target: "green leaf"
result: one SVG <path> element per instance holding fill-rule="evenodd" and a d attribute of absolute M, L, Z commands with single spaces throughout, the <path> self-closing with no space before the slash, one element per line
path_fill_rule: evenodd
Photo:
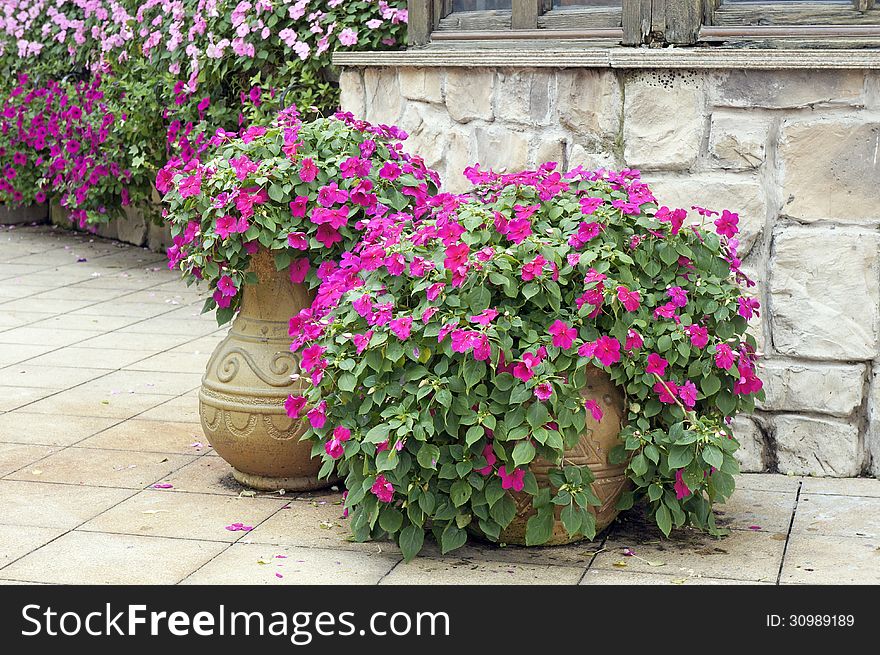
<path fill-rule="evenodd" d="M 670 469 L 678 469 L 686 467 L 694 458 L 694 449 L 689 446 L 673 446 L 670 451 L 668 461 L 668 465 Z"/>
<path fill-rule="evenodd" d="M 704 395 L 708 397 L 713 395 L 719 391 L 721 387 L 721 381 L 716 375 L 710 374 L 701 381 L 701 389 Z"/>
<path fill-rule="evenodd" d="M 454 524 L 449 524 L 444 530 L 441 536 L 441 554 L 446 554 L 464 545 L 467 539 L 467 533 L 463 530 L 459 528 Z"/>
<path fill-rule="evenodd" d="M 388 533 L 393 534 L 399 530 L 403 522 L 403 515 L 397 508 L 387 507 L 380 512 L 379 523 L 380 527 Z"/>
<path fill-rule="evenodd" d="M 720 469 L 723 463 L 723 453 L 715 446 L 710 444 L 705 447 L 702 452 L 702 459 L 711 466 L 717 469 Z"/>
<path fill-rule="evenodd" d="M 552 535 L 554 520 L 554 513 L 552 505 L 546 505 L 528 520 L 526 527 L 526 545 L 530 546 L 539 545 L 547 542 Z"/>
<path fill-rule="evenodd" d="M 484 490 L 484 494 L 490 508 L 495 506 L 499 499 L 506 496 L 506 492 L 503 488 L 500 480 L 496 477 L 491 480 L 486 486 Z"/>
<path fill-rule="evenodd" d="M 546 406 L 542 402 L 534 401 L 529 407 L 527 413 L 527 421 L 532 428 L 536 428 L 544 425 L 548 419 L 548 411 Z"/>
<path fill-rule="evenodd" d="M 638 476 L 642 476 L 647 472 L 648 468 L 648 464 L 647 460 L 644 455 L 640 453 L 634 457 L 631 463 L 631 467 L 633 472 Z"/>
<path fill-rule="evenodd" d="M 357 380 L 353 374 L 346 372 L 339 377 L 338 384 L 338 388 L 342 391 L 353 392 L 355 388 Z"/>
<path fill-rule="evenodd" d="M 470 499 L 472 491 L 472 487 L 466 479 L 460 479 L 452 484 L 450 492 L 450 497 L 457 508 L 463 505 Z"/>
<path fill-rule="evenodd" d="M 270 185 L 268 191 L 268 195 L 274 202 L 281 203 L 284 201 L 286 195 L 283 189 L 280 185 L 274 183 Z"/>
<path fill-rule="evenodd" d="M 670 512 L 666 505 L 661 504 L 655 515 L 655 519 L 660 530 L 668 537 L 671 531 L 672 525 L 672 520 Z"/>
<path fill-rule="evenodd" d="M 581 511 L 572 504 L 571 504 L 564 507 L 561 512 L 561 520 L 565 528 L 568 533 L 569 537 L 573 537 L 580 529 L 582 521 Z"/>
<path fill-rule="evenodd" d="M 530 463 L 534 458 L 536 453 L 533 445 L 528 441 L 520 441 L 515 445 L 513 452 L 513 462 L 516 467 Z"/>
<path fill-rule="evenodd" d="M 421 527 L 413 525 L 409 525 L 402 530 L 399 537 L 398 542 L 405 560 L 409 561 L 413 559 L 423 547 L 424 537 L 424 531 Z"/>
<path fill-rule="evenodd" d="M 438 462 L 440 458 L 440 448 L 432 444 L 424 444 L 419 450 L 417 456 L 417 461 L 422 468 L 436 470 Z"/>
<path fill-rule="evenodd" d="M 388 425 L 384 423 L 372 427 L 366 434 L 363 440 L 366 442 L 378 444 L 387 439 L 390 429 Z"/>
<path fill-rule="evenodd" d="M 506 492 L 502 497 L 496 501 L 490 510 L 490 516 L 499 524 L 504 528 L 508 526 L 516 515 L 516 505 L 512 498 Z"/>

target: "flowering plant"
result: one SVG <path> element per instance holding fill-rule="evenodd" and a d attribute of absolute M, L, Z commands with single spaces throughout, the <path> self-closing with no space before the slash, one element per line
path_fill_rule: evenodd
<path fill-rule="evenodd" d="M 251 256 L 261 247 L 273 252 L 278 270 L 288 269 L 291 281 L 317 287 L 319 279 L 328 277 L 337 267 L 335 260 L 354 245 L 362 232 L 378 220 L 398 221 L 405 211 L 420 215 L 427 211 L 426 200 L 436 189 L 437 177 L 418 157 L 412 157 L 401 149 L 406 133 L 395 127 L 374 126 L 344 114 L 303 123 L 294 108 L 282 111 L 270 126 L 252 125 L 238 134 L 219 131 L 211 140 L 212 156 L 205 161 L 173 159 L 159 172 L 157 187 L 168 204 L 167 219 L 171 226 L 174 245 L 168 250 L 169 268 L 180 267 L 189 281 L 206 280 L 215 291 L 206 302 L 205 311 L 216 308 L 219 324 L 230 320 L 238 306 L 243 285 L 256 280 L 248 270 Z"/>
<path fill-rule="evenodd" d="M 293 346 L 301 350 L 301 369 L 313 385 L 304 395 L 288 398 L 288 415 L 307 418 L 314 454 L 324 458 L 323 475 L 336 469 L 345 477 L 352 532 L 358 541 L 388 535 L 398 540 L 406 559 L 418 553 L 429 528 L 445 553 L 466 543 L 468 527 L 496 541 L 517 512 L 509 491 L 530 493 L 535 513 L 527 522 L 526 543 L 539 545 L 550 539 L 556 510 L 570 536 L 594 537 L 592 473 L 563 461 L 563 453 L 603 417 L 601 407 L 581 395 L 590 366 L 602 368 L 627 397 L 626 422 L 614 458 L 625 463 L 634 488 L 619 501 L 622 510 L 644 496 L 662 532 L 690 523 L 718 534 L 710 506 L 733 493 L 736 443 L 727 424 L 734 413 L 751 409 L 762 385 L 755 374 L 755 340 L 745 332 L 758 303 L 744 296 L 741 285 L 750 285 L 736 256 L 737 214 L 696 209 L 698 224 L 685 226 L 686 211 L 659 206 L 636 171 L 590 173 L 579 168 L 562 175 L 548 163 L 536 171 L 504 176 L 472 168 L 465 172 L 477 186 L 474 197 L 441 195 L 431 198 L 432 213 L 368 234 L 352 255 L 323 281 L 318 295 L 328 300 L 293 319 L 299 328 Z M 552 461 L 551 488 L 540 488 L 528 466 L 537 457 Z"/>

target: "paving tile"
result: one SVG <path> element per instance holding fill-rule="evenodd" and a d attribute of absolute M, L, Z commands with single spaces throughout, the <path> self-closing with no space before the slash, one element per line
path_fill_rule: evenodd
<path fill-rule="evenodd" d="M 160 372 L 172 370 L 183 370 L 203 373 L 211 356 L 212 351 L 193 353 L 173 350 L 152 356 L 124 367 L 124 370 L 131 370 L 154 371 Z"/>
<path fill-rule="evenodd" d="M 15 386 L 16 387 L 3 387 L 0 390 L 0 411 L 4 411 L 8 412 L 17 408 L 27 406 L 57 392 L 55 390 L 37 387 L 33 387 Z"/>
<path fill-rule="evenodd" d="M 104 584 L 127 585 L 150 584 L 174 584 L 215 556 L 226 547 L 223 543 L 141 536 L 95 533 L 77 531 L 66 534 L 8 566 L 2 570 L 3 578 L 62 584 Z"/>
<path fill-rule="evenodd" d="M 28 362 L 10 366 L 0 371 L 0 386 L 25 387 L 52 389 L 65 389 L 80 385 L 85 382 L 107 374 L 107 369 L 52 366 L 39 366 Z"/>
<path fill-rule="evenodd" d="M 140 414 L 138 418 L 159 421 L 184 422 L 200 423 L 199 408 L 198 399 L 190 396 L 184 396 L 166 401 Z"/>
<path fill-rule="evenodd" d="M 64 533 L 67 529 L 0 524 L 0 570 L 15 560 L 40 547 Z"/>
<path fill-rule="evenodd" d="M 167 395 L 122 392 L 114 394 L 110 392 L 100 393 L 86 385 L 56 393 L 52 396 L 28 405 L 28 412 L 54 414 L 58 416 L 88 416 L 125 419 L 130 418 L 158 405 L 168 399 Z"/>
<path fill-rule="evenodd" d="M 169 371 L 158 372 L 127 370 L 110 373 L 96 380 L 88 385 L 89 391 L 104 395 L 115 392 L 124 394 L 132 392 L 139 393 L 178 396 L 200 386 L 202 373 Z"/>
<path fill-rule="evenodd" d="M 734 530 L 726 537 L 716 538 L 693 529 L 685 529 L 675 532 L 666 540 L 656 527 L 641 521 L 616 527 L 604 544 L 604 551 L 597 554 L 590 568 L 605 570 L 624 568 L 631 571 L 676 575 L 695 575 L 756 581 L 776 581 L 785 545 L 785 533 L 758 532 Z M 626 549 L 635 553 L 635 557 L 625 556 Z"/>
<path fill-rule="evenodd" d="M 96 368 L 116 370 L 148 356 L 137 351 L 116 349 L 106 349 L 84 348 L 77 346 L 71 346 L 55 350 L 50 353 L 38 356 L 32 355 L 29 363 L 37 365 Z M 3 362 L 2 355 L 4 346 L 0 345 L 0 364 L 6 363 L 11 364 L 15 362 Z M 41 352 L 46 352 L 47 347 Z"/>
<path fill-rule="evenodd" d="M 110 450 L 71 447 L 49 456 L 39 463 L 38 474 L 29 469 L 10 475 L 8 479 L 49 482 L 100 487 L 113 487 L 135 489 L 141 489 L 166 477 L 176 470 L 193 460 L 193 457 L 181 455 L 145 452 Z"/>
<path fill-rule="evenodd" d="M 224 339 L 228 333 L 229 326 L 227 325 L 209 334 L 190 341 L 169 351 L 169 354 L 187 353 L 202 354 L 206 354 L 210 355 L 216 348 L 218 343 Z"/>
<path fill-rule="evenodd" d="M 21 410 L 17 410 L 0 415 L 0 442 L 30 444 L 38 444 L 54 446 L 67 446 L 73 444 L 115 424 L 120 419 L 109 418 L 66 416 L 61 421 L 57 415 L 32 413 Z"/>
<path fill-rule="evenodd" d="M 225 527 L 238 522 L 253 528 L 281 509 L 286 504 L 282 499 L 225 496 L 206 494 L 181 493 L 170 490 L 158 490 L 148 489 L 99 515 L 84 525 L 79 529 L 97 532 L 119 533 L 231 542 L 250 536 L 247 531 L 228 531 Z"/>
<path fill-rule="evenodd" d="M 363 551 L 375 553 L 400 553 L 396 544 L 390 541 L 375 541 L 360 543 L 351 541 L 351 534 L 347 520 L 342 517 L 343 511 L 340 494 L 336 494 L 328 499 L 309 501 L 295 501 L 287 503 L 286 507 L 255 528 L 248 536 L 248 540 L 257 543 Z"/>
<path fill-rule="evenodd" d="M 136 450 L 150 452 L 177 453 L 187 455 L 200 455 L 205 453 L 210 447 L 203 435 L 200 424 L 186 423 L 163 422 L 135 419 L 129 419 L 80 442 L 77 446 L 117 450 Z"/>
<path fill-rule="evenodd" d="M 231 466 L 219 457 L 211 457 L 207 456 L 199 458 L 183 467 L 168 477 L 168 482 L 174 485 L 175 490 L 200 493 L 210 493 L 236 496 L 249 490 L 234 479 Z"/>
<path fill-rule="evenodd" d="M 880 497 L 870 497 L 802 494 L 801 494 L 792 528 L 793 533 L 833 535 L 852 537 L 865 537 L 880 539 Z"/>
<path fill-rule="evenodd" d="M 49 346 L 33 344 L 6 344 L 0 343 L 0 366 L 5 366 L 29 360 L 49 352 L 56 349 L 54 346 Z"/>
<path fill-rule="evenodd" d="M 880 540 L 876 539 L 792 533 L 779 583 L 816 584 L 880 584 Z"/>
<path fill-rule="evenodd" d="M 737 489 L 743 489 L 759 491 L 782 491 L 787 492 L 796 491 L 801 481 L 805 479 L 799 476 L 791 476 L 779 474 L 761 473 L 756 474 L 740 474 L 734 477 Z"/>
<path fill-rule="evenodd" d="M 232 545 L 217 557 L 183 581 L 183 584 L 256 584 L 309 585 L 316 584 L 375 584 L 399 562 L 400 557 L 315 548 L 310 549 L 287 546 L 275 546 L 237 543 Z"/>
<path fill-rule="evenodd" d="M 748 489 L 737 489 L 727 502 L 715 506 L 719 527 L 748 530 L 760 530 L 774 532 L 787 532 L 790 526 L 797 496 L 796 490 L 782 492 L 776 491 L 760 491 Z"/>
<path fill-rule="evenodd" d="M 211 317 L 202 320 L 190 319 L 171 319 L 160 316 L 136 323 L 119 329 L 119 333 L 146 334 L 158 333 L 187 336 L 193 338 L 213 332 L 217 329 L 216 321 Z"/>
<path fill-rule="evenodd" d="M 106 348 L 126 350 L 136 350 L 144 353 L 144 357 L 148 356 L 150 352 L 159 353 L 180 345 L 190 339 L 190 336 L 169 334 L 155 333 L 150 334 L 149 338 L 145 339 L 144 334 L 117 332 L 95 335 L 90 339 L 79 342 L 80 347 L 87 348 Z M 175 370 L 186 370 L 179 366 Z"/>
<path fill-rule="evenodd" d="M 0 335 L 0 343 L 9 344 L 42 345 L 59 347 L 70 345 L 93 338 L 103 333 L 97 330 L 81 330 L 66 328 L 62 329 L 40 328 L 29 325 L 4 331 Z"/>
<path fill-rule="evenodd" d="M 0 443 L 0 477 L 5 476 L 42 459 L 57 451 L 56 447 L 37 445 L 18 444 Z"/>
<path fill-rule="evenodd" d="M 624 570 L 596 570 L 590 569 L 586 574 L 580 584 L 585 585 L 683 585 L 691 586 L 696 585 L 738 585 L 773 584 L 769 582 L 760 583 L 749 581 L 698 576 L 681 576 L 635 572 Z"/>
<path fill-rule="evenodd" d="M 586 567 L 543 566 L 489 561 L 482 562 L 466 559 L 457 558 L 454 552 L 441 559 L 426 557 L 418 557 L 408 563 L 401 562 L 382 580 L 380 584 L 421 585 L 496 585 L 519 584 L 525 585 L 536 584 L 577 584 L 583 575 Z"/>
<path fill-rule="evenodd" d="M 96 330 L 102 332 L 108 332 L 131 324 L 141 319 L 134 317 L 126 317 L 99 315 L 86 315 L 65 314 L 41 319 L 29 325 L 36 328 L 46 328 L 60 330 L 66 329 L 87 330 Z"/>
<path fill-rule="evenodd" d="M 71 529 L 133 494 L 131 490 L 108 488 L 94 488 L 84 489 L 78 486 L 7 480 L 0 480 L 0 506 L 3 510 L 3 522 L 15 525 Z"/>
<path fill-rule="evenodd" d="M 17 299 L 4 304 L 4 309 L 10 311 L 37 312 L 47 312 L 55 314 L 60 314 L 80 309 L 92 303 L 92 301 L 82 300 L 56 299 L 51 300 L 27 298 Z M 17 280 L 16 284 L 28 284 L 36 281 L 36 276 L 29 276 L 28 280 Z M 52 272 L 51 276 L 58 276 Z"/>
<path fill-rule="evenodd" d="M 808 477 L 803 479 L 802 494 L 815 494 L 846 495 L 868 497 L 880 497 L 880 479 L 874 478 L 816 478 Z"/>
<path fill-rule="evenodd" d="M 129 301 L 127 298 L 114 299 L 99 303 L 93 304 L 76 311 L 71 312 L 71 316 L 88 316 L 93 315 L 123 317 L 131 317 L 139 319 L 144 319 L 156 316 L 168 311 L 163 305 L 142 303 Z"/>
<path fill-rule="evenodd" d="M 4 304 L 0 304 L 0 330 L 5 330 L 24 325 L 51 318 L 54 314 L 47 312 L 31 312 L 9 311 L 5 309 Z"/>

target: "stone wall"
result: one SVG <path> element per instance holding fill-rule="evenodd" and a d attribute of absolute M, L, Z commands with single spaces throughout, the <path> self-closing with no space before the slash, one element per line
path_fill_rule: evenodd
<path fill-rule="evenodd" d="M 172 243 L 169 225 L 158 225 L 152 221 L 143 212 L 131 207 L 125 207 L 124 212 L 124 217 L 116 218 L 105 224 L 96 225 L 93 230 L 99 237 L 113 239 L 141 247 L 146 247 L 152 251 L 164 253 Z M 66 212 L 56 204 L 52 204 L 49 209 L 49 218 L 54 225 L 68 229 L 74 230 L 78 229 L 70 220 Z"/>
<path fill-rule="evenodd" d="M 441 173 L 446 189 L 463 192 L 468 186 L 460 172 L 471 163 L 514 171 L 548 160 L 569 166 L 640 168 L 663 204 L 690 208 L 693 204 L 740 212 L 746 268 L 757 281 L 763 313 L 755 325 L 763 355 L 763 374 L 767 398 L 754 417 L 738 418 L 735 427 L 743 446 L 740 457 L 744 470 L 835 476 L 880 474 L 880 231 L 880 71 L 631 71 L 604 69 L 530 69 L 365 67 L 345 69 L 341 78 L 343 108 L 371 121 L 398 124 L 412 135 L 408 147 Z"/>

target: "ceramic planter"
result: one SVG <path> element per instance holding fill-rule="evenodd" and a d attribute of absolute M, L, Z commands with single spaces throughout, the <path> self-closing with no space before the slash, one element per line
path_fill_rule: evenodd
<path fill-rule="evenodd" d="M 619 436 L 625 416 L 625 398 L 620 389 L 615 386 L 606 372 L 594 367 L 589 367 L 587 385 L 582 394 L 585 399 L 596 400 L 603 412 L 602 422 L 596 422 L 588 412 L 587 429 L 576 446 L 564 453 L 566 461 L 579 466 L 588 465 L 595 477 L 592 489 L 601 502 L 601 506 L 590 508 L 596 519 L 596 533 L 601 532 L 614 520 L 619 512 L 615 506 L 622 494 L 629 486 L 629 480 L 625 474 L 626 463 L 612 464 L 608 461 L 609 452 L 619 443 Z M 508 544 L 525 545 L 526 525 L 528 520 L 535 512 L 530 494 L 513 492 L 512 496 L 517 506 L 517 514 L 509 526 L 500 533 L 499 541 Z M 550 462 L 538 457 L 529 465 L 540 487 L 550 487 L 548 472 L 554 465 Z M 553 533 L 546 545 L 560 545 L 584 538 L 570 539 L 560 519 L 561 508 L 557 507 Z"/>
<path fill-rule="evenodd" d="M 333 481 L 317 479 L 321 461 L 310 458 L 311 443 L 299 441 L 307 426 L 302 419 L 292 420 L 287 416 L 283 404 L 288 395 L 301 391 L 300 383 L 290 378 L 299 371 L 297 358 L 289 352 L 288 324 L 290 317 L 311 304 L 312 296 L 305 286 L 290 283 L 287 271 L 276 271 L 272 254 L 261 249 L 252 259 L 251 269 L 259 278 L 259 284 L 245 285 L 240 309 L 227 336 L 218 346 L 209 361 L 199 395 L 201 423 L 206 437 L 218 454 L 232 465 L 234 477 L 243 484 L 256 489 L 301 491 L 326 487 Z"/>

